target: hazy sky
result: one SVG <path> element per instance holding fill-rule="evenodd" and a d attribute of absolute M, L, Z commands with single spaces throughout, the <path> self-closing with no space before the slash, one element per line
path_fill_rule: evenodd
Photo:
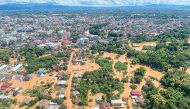
<path fill-rule="evenodd" d="M 135 5 L 152 4 L 167 4 L 184 5 L 190 5 L 190 0 L 0 0 L 0 3 L 9 3 L 13 2 L 24 3 L 44 3 L 53 2 L 58 4 L 67 5 L 93 5 L 97 6 L 95 5 L 111 6 L 115 6 L 119 5 L 122 6 L 131 5 Z"/>

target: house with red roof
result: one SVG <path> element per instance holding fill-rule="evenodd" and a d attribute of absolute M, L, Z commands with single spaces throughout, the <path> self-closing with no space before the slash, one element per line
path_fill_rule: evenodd
<path fill-rule="evenodd" d="M 141 91 L 139 90 L 132 90 L 131 93 L 132 96 L 141 96 Z"/>
<path fill-rule="evenodd" d="M 11 84 L 7 82 L 4 82 L 0 87 L 0 93 L 4 93 L 2 94 L 7 93 L 8 93 L 14 90 L 16 88 L 11 87 L 10 88 Z"/>
<path fill-rule="evenodd" d="M 61 43 L 63 44 L 61 45 L 68 45 L 72 43 L 72 41 L 68 39 L 64 39 L 64 41 L 63 39 Z"/>
<path fill-rule="evenodd" d="M 142 103 L 143 102 L 143 98 L 142 94 L 140 90 L 132 90 L 131 93 L 131 97 L 133 102 L 138 103 Z"/>
<path fill-rule="evenodd" d="M 63 79 L 61 78 L 65 75 L 64 74 L 59 72 L 55 77 L 57 77 L 57 79 Z"/>

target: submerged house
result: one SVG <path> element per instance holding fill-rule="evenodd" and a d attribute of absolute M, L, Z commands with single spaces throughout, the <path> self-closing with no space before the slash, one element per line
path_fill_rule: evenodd
<path fill-rule="evenodd" d="M 47 71 L 45 70 L 39 70 L 37 76 L 39 77 L 44 76 Z"/>
<path fill-rule="evenodd" d="M 62 85 L 66 85 L 67 81 L 66 83 L 66 80 L 61 80 L 56 84 L 60 86 Z"/>
<path fill-rule="evenodd" d="M 143 101 L 143 97 L 140 90 L 132 90 L 131 92 L 131 96 L 132 100 L 136 103 L 142 103 Z"/>
<path fill-rule="evenodd" d="M 101 102 L 99 106 L 100 109 L 110 109 L 110 103 L 106 102 Z"/>
<path fill-rule="evenodd" d="M 15 89 L 16 88 L 11 87 L 10 88 L 11 84 L 7 82 L 5 82 L 1 85 L 0 89 L 0 93 L 4 94 L 7 93 L 8 93 Z"/>
<path fill-rule="evenodd" d="M 29 105 L 29 104 L 32 100 L 33 99 L 25 98 L 23 101 L 24 104 Z"/>
<path fill-rule="evenodd" d="M 50 103 L 50 101 L 45 99 L 40 100 L 37 104 L 37 107 L 41 108 L 39 107 L 43 107 L 47 108 Z"/>
<path fill-rule="evenodd" d="M 0 94 L 0 99 L 7 99 L 9 97 L 4 94 Z"/>

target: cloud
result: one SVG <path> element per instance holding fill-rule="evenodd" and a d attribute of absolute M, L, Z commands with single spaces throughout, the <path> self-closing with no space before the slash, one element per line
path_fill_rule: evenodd
<path fill-rule="evenodd" d="M 47 3 L 51 2 L 63 5 L 90 5 L 94 6 L 98 5 L 105 6 L 121 6 L 136 5 L 153 4 L 167 4 L 184 5 L 190 5 L 190 0 L 0 0 L 0 3 L 14 3 L 12 2 L 21 3 Z"/>

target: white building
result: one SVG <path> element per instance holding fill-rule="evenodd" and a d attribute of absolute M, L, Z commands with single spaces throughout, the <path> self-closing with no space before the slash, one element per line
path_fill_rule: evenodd
<path fill-rule="evenodd" d="M 121 100 L 111 100 L 111 105 L 114 107 L 118 107 L 122 108 L 125 107 L 126 104 L 127 103 Z"/>
<path fill-rule="evenodd" d="M 10 68 L 9 67 L 8 65 L 3 65 L 1 66 L 0 67 L 0 73 L 2 73 Z"/>
<path fill-rule="evenodd" d="M 23 65 L 21 64 L 19 64 L 17 65 L 11 69 L 13 72 L 17 72 L 21 70 Z"/>

